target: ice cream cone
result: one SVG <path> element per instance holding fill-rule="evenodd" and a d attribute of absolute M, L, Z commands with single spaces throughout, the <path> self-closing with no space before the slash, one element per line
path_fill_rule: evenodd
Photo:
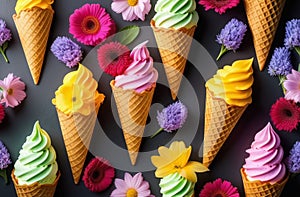
<path fill-rule="evenodd" d="M 161 28 L 155 26 L 155 22 L 151 19 L 151 25 L 157 44 L 164 67 L 170 88 L 173 100 L 175 100 L 177 96 L 180 86 L 183 73 L 186 65 L 186 61 L 189 53 L 192 41 L 196 26 L 194 26 L 188 29 L 184 28 L 178 29 L 180 30 Z"/>
<path fill-rule="evenodd" d="M 36 182 L 36 183 L 28 185 L 19 185 L 18 182 L 17 178 L 14 175 L 14 170 L 12 170 L 11 175 L 16 192 L 18 197 L 53 197 L 55 193 L 56 189 L 56 187 L 60 178 L 60 171 L 58 171 L 58 173 L 54 183 L 50 184 L 40 184 Z"/>
<path fill-rule="evenodd" d="M 33 8 L 29 10 L 21 11 L 19 15 L 15 14 L 13 15 L 13 19 L 15 23 L 20 39 L 22 46 L 33 80 L 36 85 L 38 84 L 42 68 L 50 30 L 51 25 L 53 17 L 54 11 L 49 9 L 42 9 L 37 7 L 33 7 Z"/>
<path fill-rule="evenodd" d="M 280 197 L 282 191 L 285 185 L 289 178 L 289 175 L 286 176 L 285 179 L 280 182 L 273 184 L 268 183 L 270 182 L 253 181 L 249 181 L 247 178 L 247 176 L 243 168 L 241 168 L 240 171 L 242 178 L 245 194 L 246 197 Z"/>
<path fill-rule="evenodd" d="M 204 130 L 203 153 L 203 164 L 208 168 L 217 154 L 235 126 L 238 121 L 247 107 L 247 105 L 243 107 L 228 105 L 224 100 L 219 98 L 215 98 L 211 92 L 206 88 L 206 98 L 205 121 Z"/>
<path fill-rule="evenodd" d="M 88 151 L 89 146 L 93 133 L 98 111 L 101 104 L 96 104 L 95 109 L 92 113 L 86 116 L 78 113 L 67 115 L 62 112 L 57 108 L 56 109 L 58 116 L 63 137 L 64 142 L 66 149 L 73 176 L 74 182 L 76 184 L 78 184 L 83 168 Z"/>
<path fill-rule="evenodd" d="M 113 79 L 110 83 L 116 103 L 117 108 L 126 144 L 129 155 L 132 165 L 135 165 L 142 139 L 146 122 L 152 101 L 153 96 L 155 88 L 155 83 L 150 90 L 146 90 L 141 93 L 137 93 L 133 90 L 124 90 L 121 88 L 114 86 L 115 82 Z"/>
<path fill-rule="evenodd" d="M 261 1 L 245 0 L 244 3 L 249 25 L 252 32 L 254 46 L 259 67 L 261 72 L 264 68 L 265 64 L 276 33 L 277 28 L 279 23 L 286 0 L 275 0 Z"/>

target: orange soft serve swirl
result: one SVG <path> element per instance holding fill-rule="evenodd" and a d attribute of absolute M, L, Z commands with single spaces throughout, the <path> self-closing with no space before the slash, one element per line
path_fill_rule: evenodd
<path fill-rule="evenodd" d="M 225 100 L 227 104 L 231 105 L 240 106 L 244 106 L 252 102 L 252 85 L 254 80 L 253 75 L 253 71 L 252 66 L 253 58 L 249 59 L 235 61 L 232 66 L 226 65 L 223 69 L 219 69 L 215 75 L 210 79 L 206 83 L 206 87 L 212 92 L 215 97 L 220 98 Z"/>
<path fill-rule="evenodd" d="M 51 4 L 53 4 L 54 0 L 18 0 L 16 4 L 15 9 L 16 13 L 18 14 L 23 10 L 25 10 L 30 9 L 34 7 L 38 7 L 42 9 L 48 9 L 52 10 L 52 8 Z"/>

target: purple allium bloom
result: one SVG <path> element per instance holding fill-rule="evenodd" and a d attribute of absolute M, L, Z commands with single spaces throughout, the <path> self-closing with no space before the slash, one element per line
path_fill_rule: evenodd
<path fill-rule="evenodd" d="M 11 40 L 12 37 L 10 29 L 7 28 L 6 25 L 5 21 L 1 19 L 0 20 L 0 46 L 1 46 L 7 41 Z"/>
<path fill-rule="evenodd" d="M 231 50 L 235 51 L 239 48 L 245 34 L 247 30 L 247 25 L 246 25 L 241 21 L 238 20 L 234 18 L 229 21 L 217 36 L 217 42 L 222 45 L 222 47 L 219 56 L 217 57 L 217 61 L 226 51 Z"/>
<path fill-rule="evenodd" d="M 8 166 L 8 165 L 12 163 L 11 158 L 10 160 L 10 155 L 7 149 L 3 143 L 2 142 L 1 140 L 0 143 L 0 170 L 6 169 Z"/>
<path fill-rule="evenodd" d="M 290 172 L 293 173 L 300 173 L 300 141 L 296 141 L 289 153 L 290 153 L 289 157 L 287 159 L 287 166 Z"/>
<path fill-rule="evenodd" d="M 64 37 L 57 37 L 56 39 L 51 46 L 51 50 L 52 52 L 57 58 L 59 60 L 66 64 L 69 68 L 71 68 L 77 65 L 78 63 L 82 58 L 82 52 L 80 46 L 78 45 L 70 39 L 66 37 L 62 36 Z"/>
<path fill-rule="evenodd" d="M 188 113 L 186 106 L 184 105 L 179 101 L 175 102 L 176 103 L 171 104 L 162 110 L 162 112 L 157 112 L 157 119 L 160 126 L 162 128 L 166 131 L 169 132 L 171 132 L 178 129 L 182 127 L 187 117 L 187 111 Z"/>
<path fill-rule="evenodd" d="M 292 72 L 286 76 L 286 80 L 283 83 L 284 87 L 286 91 L 285 96 L 286 99 L 292 100 L 297 103 L 300 103 L 300 72 L 296 71 L 297 70 L 292 69 Z"/>
<path fill-rule="evenodd" d="M 271 59 L 268 69 L 268 73 L 272 76 L 285 76 L 292 72 L 292 65 L 290 60 L 290 56 L 291 54 L 288 48 L 282 47 L 278 47 L 280 48 L 275 48 L 274 52 Z"/>
<path fill-rule="evenodd" d="M 285 36 L 284 43 L 285 47 L 290 48 L 290 49 L 294 47 L 299 47 L 300 45 L 300 19 L 292 19 L 286 23 L 285 32 Z"/>

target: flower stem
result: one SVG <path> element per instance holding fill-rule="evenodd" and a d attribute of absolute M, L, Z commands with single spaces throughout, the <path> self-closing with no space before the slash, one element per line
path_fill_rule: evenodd
<path fill-rule="evenodd" d="M 286 77 L 281 75 L 277 76 L 279 77 L 279 82 L 280 80 L 279 85 L 281 85 L 284 95 L 285 95 L 286 91 L 286 89 L 284 87 L 283 83 L 286 79 Z"/>
<path fill-rule="evenodd" d="M 9 63 L 9 61 L 6 55 L 5 54 L 5 50 L 2 49 L 2 47 L 0 47 L 0 52 L 3 56 L 6 62 Z"/>
<path fill-rule="evenodd" d="M 6 170 L 7 169 L 1 169 L 0 172 L 0 176 L 2 176 L 6 184 L 8 183 L 7 175 Z"/>
<path fill-rule="evenodd" d="M 218 61 L 222 55 L 228 51 L 228 49 L 223 45 L 222 44 L 218 57 L 215 59 Z"/>
<path fill-rule="evenodd" d="M 294 47 L 299 56 L 300 56 L 300 47 Z"/>
<path fill-rule="evenodd" d="M 162 131 L 163 131 L 163 128 L 161 128 L 157 130 L 150 138 L 152 138 L 158 134 Z"/>

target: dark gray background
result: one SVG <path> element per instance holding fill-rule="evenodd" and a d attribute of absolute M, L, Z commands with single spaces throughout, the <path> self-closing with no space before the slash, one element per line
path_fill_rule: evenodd
<path fill-rule="evenodd" d="M 34 85 L 26 62 L 15 26 L 12 19 L 15 4 L 15 0 L 0 0 L 0 17 L 6 21 L 8 27 L 12 30 L 13 40 L 9 42 L 7 54 L 10 61 L 9 65 L 0 56 L 0 78 L 2 79 L 11 72 L 20 77 L 26 84 L 27 97 L 19 107 L 6 109 L 6 117 L 0 126 L 0 139 L 7 145 L 14 163 L 17 159 L 19 151 L 27 136 L 31 133 L 34 122 L 39 119 L 41 126 L 51 135 L 52 143 L 56 150 L 59 167 L 62 173 L 55 196 L 108 196 L 114 188 L 113 184 L 106 191 L 99 193 L 92 193 L 84 185 L 82 181 L 76 186 L 73 181 L 55 109 L 51 102 L 54 92 L 61 83 L 64 75 L 74 69 L 69 69 L 56 59 L 49 49 L 56 36 L 72 36 L 68 31 L 69 26 L 68 19 L 75 9 L 86 3 L 99 3 L 103 6 L 116 22 L 119 29 L 127 25 L 135 24 L 141 26 L 148 26 L 150 20 L 154 14 L 153 8 L 144 21 L 124 22 L 122 16 L 113 12 L 110 7 L 111 1 L 103 0 L 94 1 L 90 0 L 86 1 L 72 0 L 56 1 L 53 5 L 55 13 L 39 85 Z M 247 156 L 245 151 L 250 145 L 256 132 L 265 126 L 270 119 L 269 112 L 271 106 L 282 94 L 277 78 L 269 76 L 266 69 L 261 73 L 258 69 L 256 58 L 253 65 L 254 70 L 253 101 L 241 118 L 210 167 L 210 172 L 198 174 L 198 181 L 195 188 L 197 196 L 205 183 L 220 178 L 231 181 L 234 186 L 238 187 L 239 193 L 244 196 L 242 181 L 239 170 Z M 214 59 L 218 54 L 220 47 L 215 41 L 216 36 L 228 21 L 234 17 L 248 24 L 242 1 L 237 7 L 229 10 L 224 14 L 220 15 L 211 10 L 206 12 L 202 6 L 196 5 L 200 18 L 194 38 L 205 47 Z M 100 79 L 99 91 L 104 93 L 107 97 L 99 112 L 98 118 L 100 124 L 109 138 L 121 147 L 125 147 L 120 130 L 112 116 L 110 101 L 111 91 L 107 85 L 100 86 L 110 81 L 109 77 L 103 75 Z M 203 137 L 203 119 L 205 95 L 204 80 L 194 66 L 189 63 L 184 74 L 193 86 L 197 95 L 200 109 L 200 120 L 196 135 L 192 142 L 193 150 L 191 160 L 200 160 L 198 153 Z M 285 22 L 299 17 L 300 1 L 287 0 L 271 51 L 276 47 L 283 46 Z M 234 60 L 255 57 L 251 34 L 249 28 L 240 48 L 236 53 L 230 52 L 225 55 L 216 63 L 219 68 L 226 64 L 231 64 Z M 172 141 L 172 135 L 162 134 L 153 139 L 145 138 L 140 151 L 156 150 L 158 146 Z M 296 140 L 300 140 L 299 131 L 288 133 L 278 130 L 286 155 Z M 163 86 L 158 86 L 155 92 L 153 102 L 166 105 L 172 102 L 170 95 Z M 16 196 L 10 176 L 13 165 L 8 168 L 9 182 L 6 186 L 0 178 L 0 190 L 1 196 Z M 150 182 L 152 193 L 156 196 L 160 196 L 158 184 L 159 180 L 155 178 L 153 171 L 143 172 L 144 178 Z M 300 177 L 288 181 L 288 182 L 281 196 L 293 196 L 300 184 Z M 156 62 L 161 61 L 157 49 L 149 49 Z M 296 69 L 299 60 L 297 54 L 293 51 L 292 56 L 293 63 Z M 123 178 L 124 171 L 116 169 L 116 178 Z M 81 45 L 84 51 L 84 55 L 88 54 L 92 47 Z M 90 152 L 86 160 L 86 165 L 93 156 Z M 154 38 L 151 34 L 147 39 L 153 42 Z M 151 0 L 153 7 L 156 1 Z M 99 144 L 104 143 L 99 139 Z M 127 160 L 127 155 L 123 158 Z M 269 63 L 270 55 L 267 63 Z"/>

